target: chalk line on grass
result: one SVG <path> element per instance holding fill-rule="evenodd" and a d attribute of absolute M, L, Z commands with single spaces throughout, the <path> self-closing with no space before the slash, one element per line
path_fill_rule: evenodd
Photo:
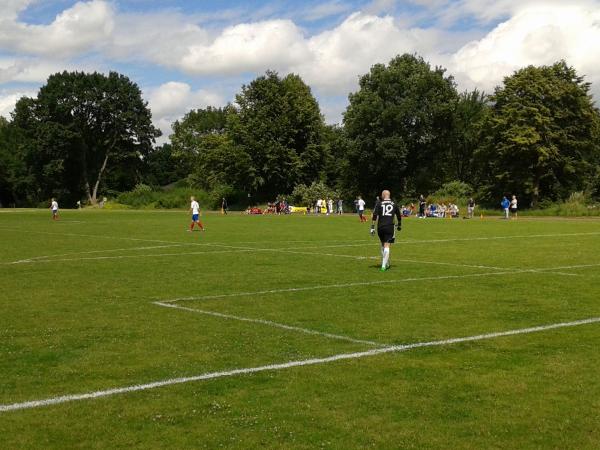
<path fill-rule="evenodd" d="M 225 294 L 219 294 L 203 296 L 197 296 L 183 297 L 168 299 L 155 299 L 163 303 L 172 303 L 184 301 L 191 301 L 208 300 L 239 297 L 274 294 L 292 292 L 298 292 L 316 290 L 366 286 L 385 284 L 394 284 L 408 282 L 445 280 L 484 277 L 506 275 L 514 275 L 526 273 L 549 273 L 556 268 L 537 268 L 533 269 L 524 269 L 490 272 L 456 275 L 431 276 L 425 277 L 416 277 L 388 280 L 390 279 L 372 281 L 330 284 L 326 285 L 316 285 L 267 290 L 257 291 L 237 292 Z M 594 265 L 586 265 L 564 266 L 559 268 L 563 270 L 587 267 L 600 266 L 600 264 Z"/>
<path fill-rule="evenodd" d="M 172 308 L 194 313 L 212 316 L 220 318 L 260 324 L 282 329 L 304 333 L 306 334 L 322 336 L 327 338 L 346 341 L 359 344 L 364 344 L 377 347 L 385 347 L 390 345 L 367 340 L 357 339 L 351 337 L 324 332 L 280 323 L 262 319 L 257 319 L 249 318 L 211 311 L 190 308 L 174 304 L 175 303 L 151 302 L 154 304 L 163 307 Z"/>
<path fill-rule="evenodd" d="M 454 238 L 421 240 L 399 240 L 395 243 L 399 245 L 433 243 L 462 242 L 496 240 L 531 238 L 560 237 L 593 236 L 600 235 L 600 232 L 586 232 L 584 233 L 566 233 L 544 234 L 522 235 L 489 236 L 485 237 Z M 309 249 L 330 248 L 359 247 L 373 245 L 368 243 L 364 243 L 360 244 L 354 244 L 326 245 L 322 245 L 311 247 L 293 247 L 281 249 L 282 250 L 292 250 L 301 249 L 305 250 Z"/>
<path fill-rule="evenodd" d="M 0 262 L 0 264 L 8 264 L 6 265 L 15 264 L 41 262 L 52 262 L 54 258 L 58 258 L 66 256 L 91 254 L 116 252 L 127 251 L 136 251 L 153 249 L 168 248 L 186 246 L 186 244 L 171 244 L 167 245 L 148 246 L 140 247 L 135 247 L 111 249 L 95 250 L 90 251 L 72 252 L 58 254 L 38 256 L 31 257 L 20 260 Z M 56 260 L 60 262 L 60 259 Z"/>
<path fill-rule="evenodd" d="M 489 236 L 485 237 L 454 238 L 426 240 L 400 240 L 396 244 L 411 244 L 432 243 L 470 241 L 500 240 L 505 239 L 528 238 L 562 237 L 591 236 L 600 235 L 600 232 L 587 232 L 583 233 L 564 233 L 544 234 L 522 235 Z M 228 244 L 216 242 L 210 243 L 180 242 L 154 239 L 114 236 L 98 234 L 62 233 L 37 230 L 25 230 L 17 228 L 7 227 L 0 226 L 0 229 L 12 231 L 50 235 L 81 237 L 124 240 L 170 244 L 196 245 L 207 246 L 228 246 Z M 368 246 L 374 245 L 370 243 L 365 243 L 361 244 L 323 245 L 309 247 L 297 247 L 279 248 L 274 250 L 306 250 L 311 249 L 345 247 Z M 264 242 L 265 245 L 270 242 Z M 365 240 L 358 240 L 362 242 Z"/>
<path fill-rule="evenodd" d="M 351 360 L 391 353 L 401 352 L 419 348 L 442 346 L 493 339 L 518 335 L 528 334 L 563 328 L 573 327 L 600 322 L 600 316 L 576 321 L 558 323 L 471 336 L 432 341 L 398 345 L 351 353 L 343 353 L 325 357 L 291 361 L 254 367 L 242 368 L 225 371 L 212 372 L 191 376 L 167 379 L 146 383 L 79 394 L 65 395 L 38 400 L 20 402 L 9 404 L 0 404 L 0 412 L 5 412 L 35 408 L 71 402 L 93 399 L 187 383 L 271 371 L 278 371 L 298 367 L 325 364 L 340 361 Z"/>
<path fill-rule="evenodd" d="M 376 260 L 380 258 L 376 256 L 364 256 L 302 251 L 277 248 L 258 248 L 234 246 L 230 245 L 214 243 L 204 243 L 203 246 L 224 248 L 228 250 L 193 252 L 164 253 L 154 254 L 124 255 L 103 256 L 95 257 L 65 258 L 57 258 L 59 255 L 34 257 L 10 262 L 0 262 L 0 265 L 8 265 L 42 263 L 81 261 L 107 260 L 157 258 L 160 257 L 170 257 L 184 255 L 197 255 L 215 253 L 232 253 L 267 252 L 291 254 L 345 258 L 357 260 L 364 260 L 369 259 Z M 453 263 L 436 261 L 427 261 L 408 259 L 394 259 L 398 262 L 407 262 L 416 264 L 437 265 L 472 268 L 498 270 L 505 271 L 514 269 L 510 268 L 497 267 L 482 265 Z M 63 255 L 78 254 L 83 254 L 103 252 L 134 250 L 175 247 L 184 247 L 189 244 L 173 244 L 157 246 L 140 247 L 128 249 L 100 250 L 87 252 L 82 252 L 68 253 Z M 576 274 L 544 270 L 543 272 L 550 273 L 566 276 L 579 276 Z M 526 269 L 531 272 L 542 272 L 536 269 Z"/>

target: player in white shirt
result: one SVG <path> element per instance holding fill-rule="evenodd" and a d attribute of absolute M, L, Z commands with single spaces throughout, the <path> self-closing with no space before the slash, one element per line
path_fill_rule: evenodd
<path fill-rule="evenodd" d="M 364 217 L 365 206 L 366 204 L 364 200 L 359 195 L 357 203 L 358 208 L 358 212 L 360 220 L 360 222 L 366 222 L 367 220 L 365 216 Z"/>
<path fill-rule="evenodd" d="M 513 218 L 516 219 L 518 218 L 518 201 L 515 195 L 513 195 L 511 200 L 510 203 L 510 212 Z"/>
<path fill-rule="evenodd" d="M 192 220 L 189 231 L 193 231 L 194 225 L 197 224 L 200 229 L 200 230 L 205 231 L 205 230 L 202 224 L 199 219 L 199 215 L 200 207 L 194 196 L 190 197 L 191 202 L 190 207 L 190 211 L 192 214 Z"/>
<path fill-rule="evenodd" d="M 52 212 L 52 219 L 54 220 L 58 220 L 58 213 L 59 207 L 57 202 L 55 198 L 52 198 L 50 208 Z"/>

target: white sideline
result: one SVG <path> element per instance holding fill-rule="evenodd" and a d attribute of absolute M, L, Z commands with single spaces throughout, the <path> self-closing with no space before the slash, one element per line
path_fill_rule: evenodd
<path fill-rule="evenodd" d="M 128 249 L 115 249 L 68 253 L 61 255 L 42 256 L 7 262 L 0 262 L 0 265 L 8 265 L 42 263 L 98 260 L 125 259 L 136 259 L 154 257 L 168 257 L 184 255 L 196 255 L 212 253 L 272 252 L 277 253 L 297 254 L 313 256 L 321 256 L 345 258 L 360 260 L 372 259 L 376 260 L 380 258 L 376 256 L 365 256 L 338 254 L 315 252 L 300 251 L 282 248 L 260 248 L 244 247 L 213 243 L 206 243 L 202 244 L 196 244 L 208 247 L 221 247 L 229 250 L 193 252 L 163 253 L 157 254 L 121 255 L 91 257 L 69 258 L 56 258 L 60 256 L 105 252 L 176 247 L 184 247 L 189 244 L 174 244 L 157 246 L 141 247 L 136 247 Z M 479 265 L 454 263 L 405 259 L 394 259 L 398 262 L 405 262 L 430 265 L 437 265 L 472 268 L 499 270 L 514 270 L 510 268 Z M 577 274 L 558 272 L 550 272 L 554 274 L 566 276 L 578 276 Z M 542 272 L 540 269 L 527 269 L 531 272 Z M 546 269 L 542 271 L 550 274 Z"/>
<path fill-rule="evenodd" d="M 199 381 L 250 374 L 268 371 L 277 371 L 297 367 L 324 364 L 339 361 L 356 359 L 395 352 L 401 352 L 417 348 L 441 346 L 469 342 L 493 339 L 502 337 L 533 333 L 562 328 L 572 327 L 600 322 L 600 317 L 586 319 L 532 327 L 449 339 L 392 346 L 360 352 L 338 354 L 326 357 L 292 361 L 283 363 L 236 369 L 226 371 L 210 372 L 194 376 L 175 378 L 105 390 L 101 390 L 80 394 L 66 395 L 37 400 L 8 404 L 0 404 L 0 412 L 5 412 L 28 409 L 71 402 L 105 397 L 122 394 Z"/>
<path fill-rule="evenodd" d="M 436 239 L 424 240 L 400 240 L 395 244 L 399 245 L 431 243 L 458 242 L 465 241 L 465 242 L 474 241 L 501 240 L 509 239 L 532 238 L 555 237 L 564 237 L 591 236 L 600 235 L 600 232 L 588 232 L 584 233 L 564 233 L 548 234 L 526 235 L 515 235 L 497 236 L 481 237 L 459 238 Z M 369 246 L 374 244 L 362 243 L 364 244 L 334 245 L 323 245 L 311 247 L 303 247 L 300 249 L 336 248 Z M 293 250 L 301 248 L 298 248 L 291 247 L 282 249 L 280 250 Z"/>
<path fill-rule="evenodd" d="M 525 273 L 538 273 L 542 272 L 551 273 L 556 268 L 538 268 L 534 269 L 525 269 L 488 272 L 469 274 L 406 278 L 399 279 L 358 282 L 298 287 L 258 291 L 239 292 L 227 294 L 220 294 L 201 296 L 182 297 L 170 299 L 155 299 L 163 303 L 172 303 L 184 301 L 190 301 L 209 300 L 236 297 L 262 295 L 275 294 L 289 292 L 296 292 L 326 289 L 377 285 L 382 284 L 393 284 L 417 281 L 430 281 L 481 277 L 505 275 L 513 275 Z M 556 269 L 575 269 L 579 268 L 600 266 L 600 264 L 595 264 L 591 265 L 586 265 L 564 266 Z"/>
<path fill-rule="evenodd" d="M 548 234 L 526 235 L 512 235 L 484 237 L 456 238 L 425 240 L 402 240 L 396 244 L 410 244 L 433 243 L 461 241 L 477 241 L 528 238 L 561 237 L 589 236 L 600 235 L 600 232 L 588 232 L 584 233 L 562 233 Z M 98 234 L 61 233 L 36 230 L 25 230 L 17 228 L 7 227 L 0 226 L 0 229 L 12 231 L 50 235 L 85 237 L 124 240 L 170 244 L 194 245 L 207 246 L 213 245 L 220 246 L 230 246 L 223 243 L 199 243 L 170 241 L 155 239 L 138 238 L 115 236 L 110 236 Z M 371 242 L 362 244 L 354 244 L 332 245 L 328 246 L 322 245 L 311 247 L 295 247 L 279 248 L 276 250 L 304 250 L 316 248 L 357 247 L 355 246 L 372 246 Z M 268 242 L 263 243 L 268 244 Z"/>
<path fill-rule="evenodd" d="M 347 336 L 333 334 L 284 324 L 262 319 L 255 319 L 216 312 L 190 308 L 171 303 L 155 302 L 151 302 L 154 304 L 163 307 L 171 308 L 206 315 L 227 319 L 260 324 L 283 329 L 291 331 L 295 331 L 307 334 L 321 336 L 332 339 L 346 341 L 359 344 L 364 344 L 377 347 L 385 347 L 390 345 L 366 340 L 352 338 Z"/>

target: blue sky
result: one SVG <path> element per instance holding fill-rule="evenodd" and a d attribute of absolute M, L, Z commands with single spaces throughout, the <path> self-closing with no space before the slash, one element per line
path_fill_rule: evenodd
<path fill-rule="evenodd" d="M 401 0 L 250 1 L 110 0 L 0 0 L 4 12 L 0 22 L 0 115 L 8 116 L 19 96 L 34 95 L 50 74 L 60 70 L 118 71 L 127 75 L 140 85 L 152 109 L 155 122 L 168 137 L 171 123 L 190 109 L 230 102 L 243 84 L 269 69 L 300 74 L 318 98 L 327 122 L 339 122 L 346 106 L 348 93 L 356 89 L 358 77 L 376 63 L 384 63 L 394 56 L 405 52 L 418 53 L 435 65 L 443 65 L 454 75 L 460 89 L 478 88 L 489 92 L 514 70 L 529 64 L 548 64 L 564 58 L 589 78 L 597 94 L 600 81 L 600 54 L 595 46 L 600 40 L 600 0 L 576 0 L 568 2 L 556 0 Z"/>

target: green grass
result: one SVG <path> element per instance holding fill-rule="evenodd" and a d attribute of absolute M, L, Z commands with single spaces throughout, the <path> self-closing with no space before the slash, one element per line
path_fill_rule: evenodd
<path fill-rule="evenodd" d="M 600 264 L 600 221 L 595 219 L 451 220 L 407 220 L 392 253 L 392 270 L 379 273 L 378 244 L 356 217 L 205 215 L 206 233 L 187 233 L 187 212 L 85 210 L 63 211 L 60 222 L 52 222 L 45 210 L 0 211 L 0 286 L 0 405 L 4 405 L 215 372 L 371 350 L 373 346 L 247 322 L 157 306 L 152 301 L 187 297 L 232 294 L 226 297 L 176 302 L 181 306 L 283 324 L 387 345 L 430 341 L 600 317 L 600 266 L 571 267 Z M 598 448 L 600 444 L 600 323 L 574 327 L 279 370 L 200 381 L 105 397 L 0 413 L 0 448 L 451 448 L 460 449 L 501 448 Z M 235 294 L 268 290 L 280 292 L 241 296 Z"/>

